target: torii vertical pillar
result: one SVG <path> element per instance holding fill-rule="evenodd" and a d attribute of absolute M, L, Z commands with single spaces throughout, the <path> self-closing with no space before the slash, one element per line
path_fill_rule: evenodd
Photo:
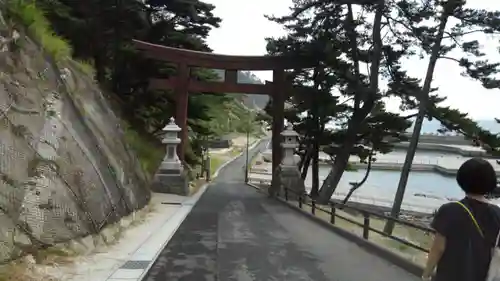
<path fill-rule="evenodd" d="M 274 196 L 280 189 L 280 182 L 278 174 L 277 176 L 278 168 L 282 159 L 281 138 L 281 134 L 284 128 L 284 110 L 285 92 L 284 94 L 285 86 L 285 74 L 284 69 L 275 69 L 273 72 L 273 84 L 274 86 L 272 98 L 273 119 L 272 128 L 272 180 L 271 187 L 269 190 L 269 195 Z"/>
<path fill-rule="evenodd" d="M 187 64 L 182 63 L 178 64 L 177 75 L 177 81 L 175 90 L 176 108 L 176 117 L 175 119 L 177 124 L 181 129 L 180 136 L 181 142 L 177 148 L 177 152 L 179 157 L 182 162 L 185 160 L 185 154 L 186 144 L 188 140 L 187 120 L 189 87 L 190 73 L 190 69 Z"/>

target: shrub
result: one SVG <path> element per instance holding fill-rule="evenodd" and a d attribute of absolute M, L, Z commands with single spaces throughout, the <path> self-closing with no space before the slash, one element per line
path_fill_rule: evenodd
<path fill-rule="evenodd" d="M 64 60 L 70 58 L 72 54 L 72 50 L 69 44 L 62 38 L 54 33 L 50 23 L 45 16 L 43 10 L 36 6 L 35 1 L 27 0 L 7 0 L 7 12 L 6 16 L 14 22 L 22 24 L 34 38 L 42 47 L 45 51 L 58 61 Z"/>
<path fill-rule="evenodd" d="M 139 160 L 144 171 L 147 172 L 148 176 L 152 176 L 156 171 L 162 160 L 165 153 L 163 150 L 163 147 L 159 141 L 155 143 L 151 140 L 147 139 L 140 134 L 134 130 L 130 126 L 126 126 L 125 133 L 125 138 L 127 142 L 136 154 Z"/>
<path fill-rule="evenodd" d="M 95 75 L 95 70 L 91 62 L 88 61 L 74 60 L 76 67 L 79 69 L 84 73 L 92 77 L 93 76 Z"/>

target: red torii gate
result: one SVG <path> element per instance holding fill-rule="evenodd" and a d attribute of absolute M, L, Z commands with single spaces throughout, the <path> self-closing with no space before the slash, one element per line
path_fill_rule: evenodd
<path fill-rule="evenodd" d="M 276 56 L 233 56 L 216 54 L 162 46 L 134 39 L 135 48 L 143 53 L 148 58 L 177 64 L 177 76 L 166 79 L 152 78 L 149 85 L 150 89 L 166 90 L 173 89 L 176 100 L 176 121 L 181 130 L 181 141 L 178 152 L 180 158 L 184 161 L 184 154 L 187 137 L 187 118 L 188 92 L 240 93 L 268 95 L 272 98 L 272 152 L 273 184 L 275 179 L 274 172 L 282 159 L 280 134 L 284 126 L 284 103 L 287 91 L 293 90 L 285 81 L 285 69 L 292 69 L 314 67 L 316 63 L 311 59 L 304 57 Z M 246 84 L 237 82 L 237 74 L 238 70 L 251 71 L 258 71 L 273 70 L 273 82 L 264 84 Z M 226 72 L 224 82 L 209 82 L 190 79 L 190 67 L 198 67 L 210 69 L 222 69 Z"/>

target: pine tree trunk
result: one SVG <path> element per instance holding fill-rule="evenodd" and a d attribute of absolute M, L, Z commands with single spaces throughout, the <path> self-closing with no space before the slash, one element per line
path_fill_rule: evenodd
<path fill-rule="evenodd" d="M 301 176 L 302 180 L 305 180 L 307 176 L 308 170 L 311 162 L 312 156 L 312 150 L 309 148 L 305 156 L 303 164 L 301 168 Z"/>
<path fill-rule="evenodd" d="M 398 218 L 400 211 L 413 161 L 416 151 L 422 126 L 427 110 L 427 104 L 435 67 L 439 56 L 439 52 L 441 44 L 448 18 L 448 12 L 443 11 L 435 43 L 433 45 L 426 75 L 421 93 L 419 97 L 419 109 L 414 128 L 403 166 L 391 213 L 392 218 Z M 396 222 L 388 220 L 384 228 L 384 232 L 388 234 L 392 234 Z"/>
<path fill-rule="evenodd" d="M 314 95 L 313 100 L 312 98 L 311 114 L 314 121 L 313 124 L 314 125 L 311 151 L 312 163 L 312 179 L 310 195 L 313 198 L 317 198 L 319 195 L 319 156 L 320 142 L 320 138 L 324 131 L 324 125 L 321 124 L 321 119 L 319 112 L 319 106 L 320 100 L 318 99 L 318 95 Z M 315 79 L 319 78 L 316 75 Z M 318 89 L 318 87 L 315 88 Z"/>
<path fill-rule="evenodd" d="M 312 154 L 312 188 L 311 186 L 310 196 L 313 198 L 317 198 L 319 195 L 319 133 L 314 137 L 313 141 Z"/>
<path fill-rule="evenodd" d="M 367 180 L 371 171 L 372 166 L 373 152 L 374 154 L 373 150 L 371 150 L 368 159 L 368 163 L 365 175 L 361 181 L 356 183 L 350 183 L 352 186 L 345 198 L 344 197 L 343 204 L 347 204 L 348 201 L 354 192 L 362 186 Z"/>
<path fill-rule="evenodd" d="M 356 136 L 359 129 L 366 117 L 372 110 L 376 100 L 376 94 L 378 90 L 378 81 L 382 48 L 381 31 L 383 10 L 385 2 L 383 0 L 377 7 L 374 17 L 372 39 L 373 37 L 373 50 L 370 68 L 370 85 L 368 90 L 364 89 L 362 93 L 356 93 L 356 95 L 361 95 L 364 101 L 363 107 L 355 111 L 349 123 L 346 134 L 346 138 L 340 150 L 336 156 L 330 173 L 322 186 L 318 200 L 319 204 L 325 204 L 329 202 L 347 166 L 352 149 L 356 142 Z M 356 53 L 357 46 L 353 47 Z M 356 90 L 362 90 L 358 86 Z M 349 14 L 352 16 L 352 10 Z"/>
<path fill-rule="evenodd" d="M 331 170 L 324 182 L 319 193 L 318 199 L 318 203 L 323 204 L 327 204 L 335 191 L 338 184 L 347 166 L 350 157 L 350 153 L 355 143 L 356 132 L 358 131 L 360 123 L 354 116 L 352 122 L 348 126 L 347 132 L 346 139 L 335 157 Z"/>

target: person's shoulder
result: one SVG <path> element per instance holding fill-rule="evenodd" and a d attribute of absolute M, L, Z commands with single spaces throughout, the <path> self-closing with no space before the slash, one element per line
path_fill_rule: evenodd
<path fill-rule="evenodd" d="M 496 204 L 489 204 L 491 209 L 492 209 L 494 213 L 500 216 L 500 206 Z"/>
<path fill-rule="evenodd" d="M 494 220 L 495 221 L 500 225 L 500 206 L 496 204 L 489 204 L 490 209 L 492 214 L 493 214 Z"/>
<path fill-rule="evenodd" d="M 438 233 L 446 237 L 453 235 L 453 231 L 456 226 L 458 216 L 459 208 L 461 208 L 460 204 L 453 202 L 449 202 L 441 205 L 434 215 L 431 223 L 431 227 Z"/>
<path fill-rule="evenodd" d="M 494 209 L 498 211 L 500 211 L 500 205 L 499 207 L 498 203 L 490 203 L 490 206 Z"/>
<path fill-rule="evenodd" d="M 443 219 L 447 219 L 451 218 L 456 217 L 456 213 L 463 212 L 463 208 L 459 203 L 455 202 L 450 202 L 442 205 L 435 211 L 434 215 L 435 219 L 439 219 L 439 218 Z"/>
<path fill-rule="evenodd" d="M 446 212 L 455 211 L 459 210 L 463 208 L 460 203 L 456 202 L 449 202 L 444 204 L 439 207 L 438 212 Z"/>

